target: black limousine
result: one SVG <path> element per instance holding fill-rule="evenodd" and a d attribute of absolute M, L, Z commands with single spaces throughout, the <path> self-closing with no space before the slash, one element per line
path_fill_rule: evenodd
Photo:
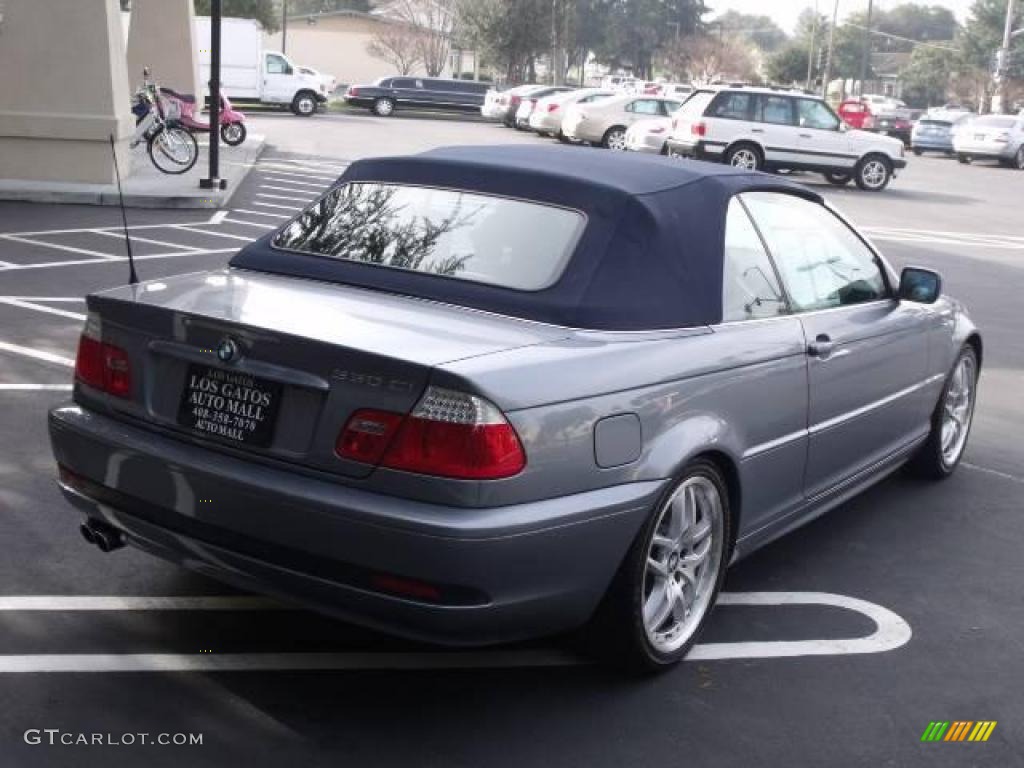
<path fill-rule="evenodd" d="M 391 116 L 396 109 L 427 109 L 434 110 L 478 112 L 483 104 L 489 83 L 467 80 L 396 76 L 381 78 L 371 85 L 350 85 L 344 96 L 346 104 L 367 108 L 379 116 Z"/>

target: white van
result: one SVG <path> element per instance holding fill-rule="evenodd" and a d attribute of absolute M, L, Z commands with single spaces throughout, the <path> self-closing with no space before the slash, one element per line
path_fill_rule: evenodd
<path fill-rule="evenodd" d="M 221 29 L 221 90 L 233 102 L 254 102 L 287 106 L 297 115 L 309 117 L 317 111 L 318 105 L 327 101 L 326 85 L 321 78 L 305 73 L 284 54 L 263 49 L 263 30 L 258 22 L 251 19 L 223 18 Z M 208 83 L 210 76 L 210 17 L 196 16 L 195 39 L 198 48 L 202 83 Z"/>

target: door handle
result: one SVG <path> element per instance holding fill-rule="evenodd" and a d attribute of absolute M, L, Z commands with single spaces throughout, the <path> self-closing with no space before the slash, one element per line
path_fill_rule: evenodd
<path fill-rule="evenodd" d="M 800 136 L 798 137 L 803 138 L 809 139 L 813 138 L 813 135 L 805 133 L 802 133 L 798 135 Z"/>
<path fill-rule="evenodd" d="M 752 128 L 750 133 L 764 133 L 764 130 L 759 128 Z"/>
<path fill-rule="evenodd" d="M 834 348 L 834 343 L 827 334 L 819 334 L 814 341 L 807 345 L 807 353 L 812 356 L 822 359 L 826 359 L 831 355 Z"/>

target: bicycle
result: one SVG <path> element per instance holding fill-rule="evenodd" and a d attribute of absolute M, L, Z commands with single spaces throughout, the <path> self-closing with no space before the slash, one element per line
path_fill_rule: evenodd
<path fill-rule="evenodd" d="M 198 159 L 199 150 L 196 137 L 180 123 L 180 105 L 162 96 L 156 84 L 150 81 L 150 72 L 147 67 L 144 71 L 144 84 L 134 93 L 132 110 L 136 117 L 136 130 L 129 147 L 133 149 L 143 142 L 147 143 L 147 152 L 155 167 L 162 173 L 176 175 L 185 173 L 193 167 Z"/>

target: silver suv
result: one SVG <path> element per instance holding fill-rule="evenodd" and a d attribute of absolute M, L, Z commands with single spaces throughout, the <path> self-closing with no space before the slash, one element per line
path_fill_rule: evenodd
<path fill-rule="evenodd" d="M 669 155 L 719 161 L 753 170 L 799 169 L 821 172 L 830 183 L 843 186 L 853 180 L 862 190 L 879 191 L 885 188 L 897 170 L 906 167 L 902 141 L 874 133 L 852 129 L 820 98 L 800 92 L 763 88 L 729 87 L 699 90 L 675 113 L 671 133 L 665 144 Z"/>

